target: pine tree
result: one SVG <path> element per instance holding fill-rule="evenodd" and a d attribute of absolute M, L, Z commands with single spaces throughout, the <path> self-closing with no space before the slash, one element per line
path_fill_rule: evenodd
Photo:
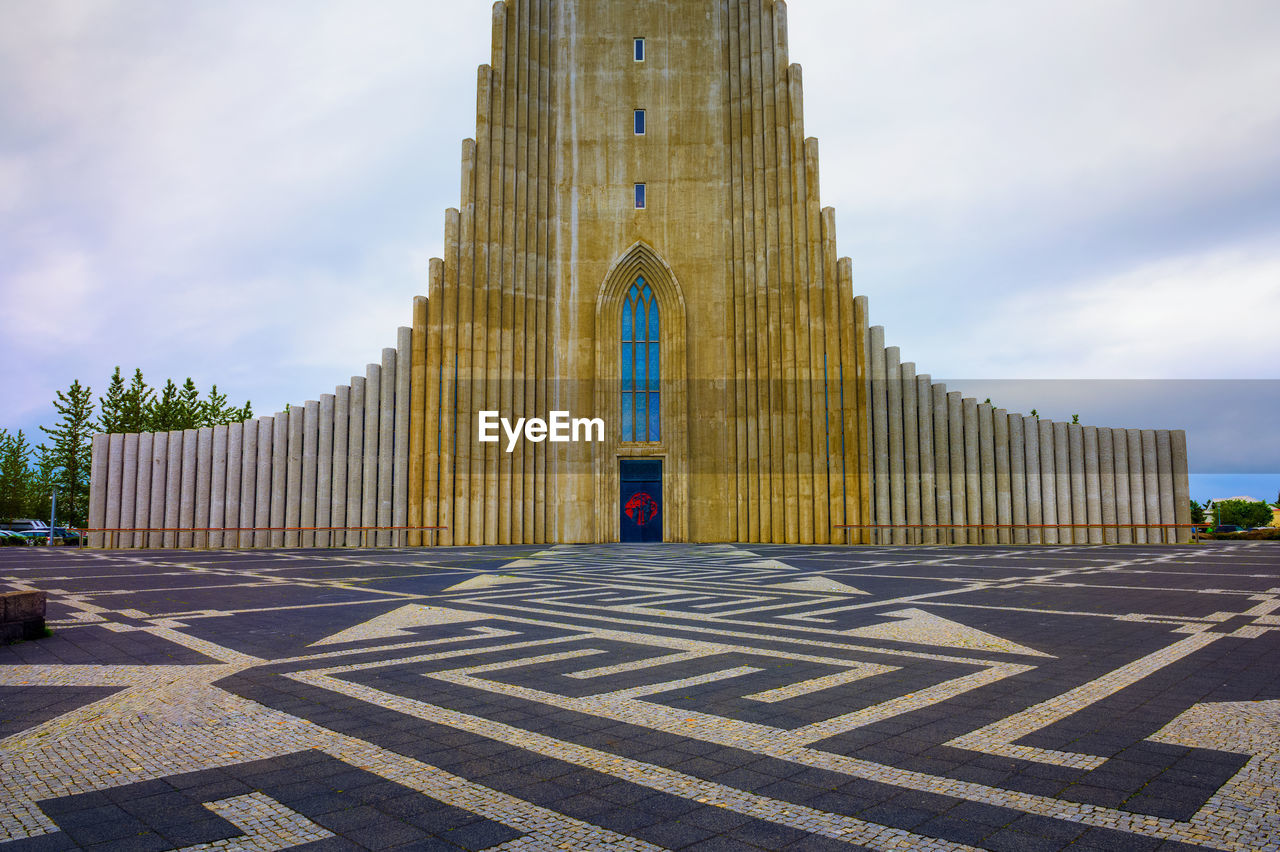
<path fill-rule="evenodd" d="M 166 383 L 160 394 L 159 398 L 153 398 L 148 407 L 148 429 L 155 431 L 170 431 L 186 427 L 180 426 L 180 415 L 178 397 L 178 388 L 170 378 Z"/>
<path fill-rule="evenodd" d="M 32 468 L 26 503 L 26 517 L 48 519 L 51 513 L 51 496 L 58 487 L 59 469 L 53 452 L 48 446 L 41 444 L 34 451 L 35 463 Z"/>
<path fill-rule="evenodd" d="M 30 467 L 31 448 L 22 430 L 13 435 L 4 429 L 0 429 L 0 518 L 10 519 L 25 516 L 31 486 L 32 474 Z"/>
<path fill-rule="evenodd" d="M 59 422 L 53 428 L 39 427 L 52 438 L 51 456 L 58 472 L 56 479 L 60 505 L 65 506 L 64 516 L 74 525 L 83 525 L 87 517 L 92 435 L 95 427 L 93 420 L 94 408 L 91 389 L 74 380 L 66 393 L 58 391 L 54 406 L 60 416 Z"/>
<path fill-rule="evenodd" d="M 206 426 L 218 425 L 229 422 L 237 410 L 227 405 L 227 396 L 218 392 L 217 385 L 213 384 L 206 400 L 201 404 L 202 418 L 201 425 Z"/>
<path fill-rule="evenodd" d="M 198 391 L 192 378 L 188 377 L 178 394 L 178 407 L 180 422 L 175 428 L 188 429 L 203 426 L 204 408 Z"/>
<path fill-rule="evenodd" d="M 135 373 L 128 389 L 125 394 L 123 406 L 123 425 L 126 432 L 137 432 L 152 431 L 149 419 L 149 412 L 151 404 L 154 399 L 154 390 L 147 385 L 139 368 L 135 368 Z"/>
<path fill-rule="evenodd" d="M 123 425 L 126 394 L 125 386 L 121 373 L 121 368 L 117 365 L 110 379 L 106 393 L 101 397 L 100 408 L 100 416 L 97 426 L 99 432 L 114 433 L 129 431 Z"/>

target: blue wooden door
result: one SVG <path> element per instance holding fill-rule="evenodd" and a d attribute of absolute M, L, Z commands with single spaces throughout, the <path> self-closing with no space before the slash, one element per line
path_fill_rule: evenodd
<path fill-rule="evenodd" d="M 641 459 L 620 460 L 620 542 L 661 542 L 663 522 L 662 479 L 662 460 Z"/>

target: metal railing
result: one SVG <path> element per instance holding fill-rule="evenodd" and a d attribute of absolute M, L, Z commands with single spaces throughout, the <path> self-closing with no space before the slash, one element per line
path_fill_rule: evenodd
<path fill-rule="evenodd" d="M 327 526 L 322 527 L 146 528 L 79 528 L 81 548 L 87 546 L 89 534 L 105 535 L 105 543 L 94 546 L 106 549 L 274 549 L 303 547 L 299 544 L 277 544 L 255 545 L 256 534 L 271 534 L 306 533 L 331 533 L 334 540 L 340 535 L 345 538 L 352 532 L 359 533 L 359 543 L 330 543 L 321 547 L 408 547 L 409 533 L 433 534 L 449 528 L 441 526 Z M 150 535 L 192 535 L 191 545 L 150 545 Z M 121 534 L 144 535 L 143 544 L 119 545 Z M 225 534 L 222 545 L 212 546 L 209 542 L 212 534 Z M 378 533 L 393 533 L 391 544 L 383 544 Z M 249 544 L 239 543 L 247 535 Z M 439 540 L 433 535 L 432 545 Z M 373 533 L 373 545 L 368 542 Z"/>
<path fill-rule="evenodd" d="M 981 531 L 1009 530 L 1009 538 L 1013 538 L 1014 531 L 1049 530 L 1070 530 L 1067 541 L 1060 540 L 1055 542 L 1038 541 L 1014 542 L 973 542 L 985 544 L 1119 544 L 1119 530 L 1129 530 L 1131 541 L 1124 544 L 1141 543 L 1136 541 L 1138 530 L 1158 533 L 1160 541 L 1152 541 L 1149 534 L 1147 544 L 1177 543 L 1176 529 L 1191 529 L 1192 541 L 1198 541 L 1199 530 L 1212 528 L 1211 524 L 1153 524 L 1149 523 L 1131 524 L 1076 523 L 1009 524 L 841 524 L 833 525 L 834 529 L 881 531 L 902 531 L 907 533 L 906 538 L 912 538 L 911 531 L 915 531 L 915 541 L 898 542 L 880 541 L 879 544 L 968 544 L 968 541 L 924 541 L 925 530 L 978 532 L 981 538 Z M 1104 533 L 1102 542 L 1088 542 L 1088 530 L 1101 529 Z M 1105 530 L 1116 530 L 1116 541 L 1106 541 Z M 1074 531 L 1078 529 L 1086 531 L 1083 540 L 1078 541 Z M 1166 531 L 1174 532 L 1173 536 L 1167 535 Z"/>

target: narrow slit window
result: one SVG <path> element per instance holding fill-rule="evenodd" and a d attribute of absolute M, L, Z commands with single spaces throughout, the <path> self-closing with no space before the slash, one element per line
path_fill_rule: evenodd
<path fill-rule="evenodd" d="M 645 109 L 634 109 L 633 119 L 634 135 L 644 135 L 646 131 L 645 128 Z"/>
<path fill-rule="evenodd" d="M 645 209 L 646 205 L 646 185 L 643 183 L 637 183 L 634 185 L 635 195 L 635 209 Z"/>
<path fill-rule="evenodd" d="M 645 60 L 645 39 L 641 37 L 634 38 L 634 61 L 641 62 Z"/>

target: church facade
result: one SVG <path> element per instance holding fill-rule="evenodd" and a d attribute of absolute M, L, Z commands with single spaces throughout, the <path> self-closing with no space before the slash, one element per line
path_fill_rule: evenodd
<path fill-rule="evenodd" d="M 444 214 L 444 256 L 430 262 L 427 295 L 413 299 L 412 323 L 361 377 L 286 412 L 228 426 L 168 433 L 95 436 L 89 521 L 97 547 L 240 547 L 654 541 L 837 543 L 1131 541 L 1186 539 L 1190 519 L 1185 435 L 1181 431 L 1105 429 L 1024 417 L 949 392 L 885 345 L 883 329 L 869 326 L 867 300 L 854 295 L 850 260 L 837 254 L 833 211 L 818 198 L 818 144 L 804 135 L 802 70 L 788 59 L 786 6 L 779 0 L 510 0 L 493 5 L 492 61 L 477 70 L 476 135 L 462 144 L 460 205 Z M 572 417 L 565 441 L 541 428 L 485 441 L 484 419 L 554 421 Z"/>

